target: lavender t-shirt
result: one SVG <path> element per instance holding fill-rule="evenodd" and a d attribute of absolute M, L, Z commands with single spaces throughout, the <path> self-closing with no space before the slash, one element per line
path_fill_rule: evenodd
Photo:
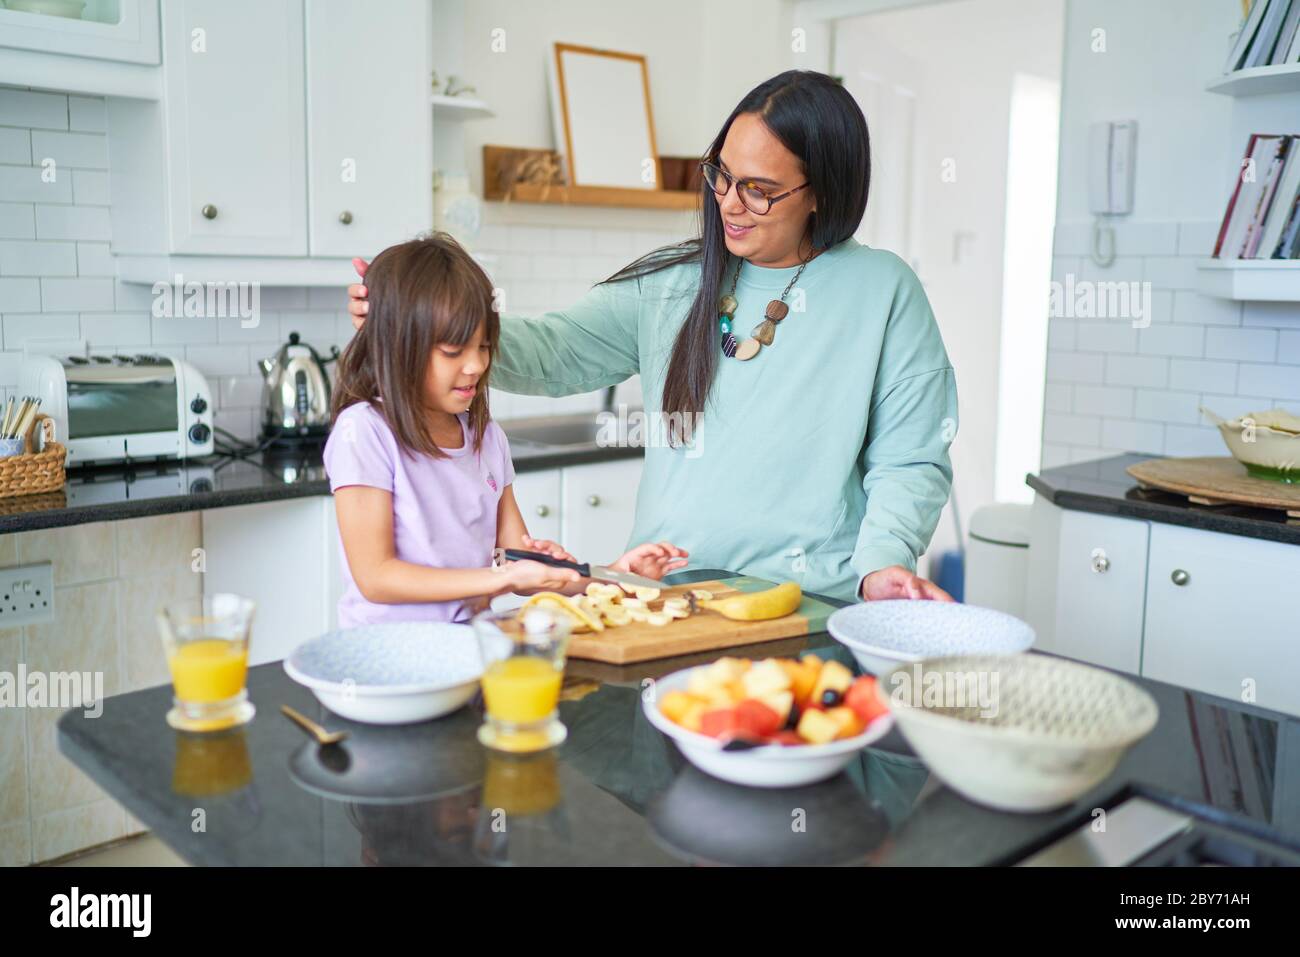
<path fill-rule="evenodd" d="M 368 403 L 356 403 L 337 415 L 323 454 L 331 490 L 359 484 L 392 492 L 394 543 L 397 557 L 406 562 L 440 568 L 481 568 L 490 566 L 496 541 L 498 504 L 505 487 L 515 480 L 507 439 L 497 423 L 489 421 L 479 454 L 474 452 L 467 414 L 458 415 L 465 441 L 460 449 L 443 449 L 448 457 L 440 459 L 421 453 L 403 452 L 381 414 Z M 406 604 L 378 604 L 366 600 L 353 580 L 344 552 L 342 562 L 345 591 L 338 605 L 339 627 L 398 621 L 465 621 L 471 615 L 465 600 Z"/>

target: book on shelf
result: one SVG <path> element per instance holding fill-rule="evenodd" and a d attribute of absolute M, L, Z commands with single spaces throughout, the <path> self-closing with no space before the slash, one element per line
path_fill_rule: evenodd
<path fill-rule="evenodd" d="M 1221 259 L 1296 259 L 1295 230 L 1300 182 L 1300 135 L 1252 134 L 1225 211 L 1212 256 Z"/>
<path fill-rule="evenodd" d="M 1300 0 L 1254 0 L 1233 43 L 1224 73 L 1264 66 L 1300 63 Z"/>
<path fill-rule="evenodd" d="M 1300 38 L 1300 34 L 1297 30 L 1300 25 L 1300 0 L 1291 0 L 1289 11 L 1283 24 L 1269 64 L 1278 65 L 1295 62 L 1296 52 L 1296 41 Z"/>

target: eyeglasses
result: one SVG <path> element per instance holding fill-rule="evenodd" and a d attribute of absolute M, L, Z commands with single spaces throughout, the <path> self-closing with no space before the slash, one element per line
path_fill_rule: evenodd
<path fill-rule="evenodd" d="M 780 194 L 773 195 L 751 181 L 737 179 L 726 171 L 711 163 L 701 161 L 700 168 L 706 183 L 720 197 L 725 196 L 735 182 L 737 189 L 737 194 L 744 206 L 755 215 L 766 215 L 775 203 L 811 185 L 806 183 Z"/>

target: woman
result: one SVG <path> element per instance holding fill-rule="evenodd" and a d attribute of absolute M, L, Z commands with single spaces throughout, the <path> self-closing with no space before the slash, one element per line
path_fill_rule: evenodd
<path fill-rule="evenodd" d="M 669 423 L 662 435 L 649 434 L 632 541 L 673 541 L 688 549 L 695 567 L 718 567 L 773 580 L 797 580 L 808 590 L 846 599 L 951 598 L 914 572 L 949 494 L 952 476 L 949 454 L 957 419 L 955 378 L 925 294 L 913 272 L 894 254 L 860 245 L 852 237 L 865 211 L 871 172 L 866 121 L 848 91 L 825 74 L 790 70 L 759 85 L 734 109 L 706 154 L 700 238 L 650 252 L 598 285 L 573 307 L 535 317 L 503 317 L 492 386 L 516 393 L 560 396 L 606 388 L 640 373 L 648 419 Z M 349 286 L 350 311 L 359 327 L 366 313 L 365 287 Z"/>

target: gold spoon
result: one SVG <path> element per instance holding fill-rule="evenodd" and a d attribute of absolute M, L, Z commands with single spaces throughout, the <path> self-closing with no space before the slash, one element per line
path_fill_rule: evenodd
<path fill-rule="evenodd" d="M 337 744 L 349 736 L 347 731 L 328 732 L 322 726 L 303 715 L 288 705 L 282 705 L 281 711 L 290 719 L 315 738 L 319 745 L 325 746 Z"/>

